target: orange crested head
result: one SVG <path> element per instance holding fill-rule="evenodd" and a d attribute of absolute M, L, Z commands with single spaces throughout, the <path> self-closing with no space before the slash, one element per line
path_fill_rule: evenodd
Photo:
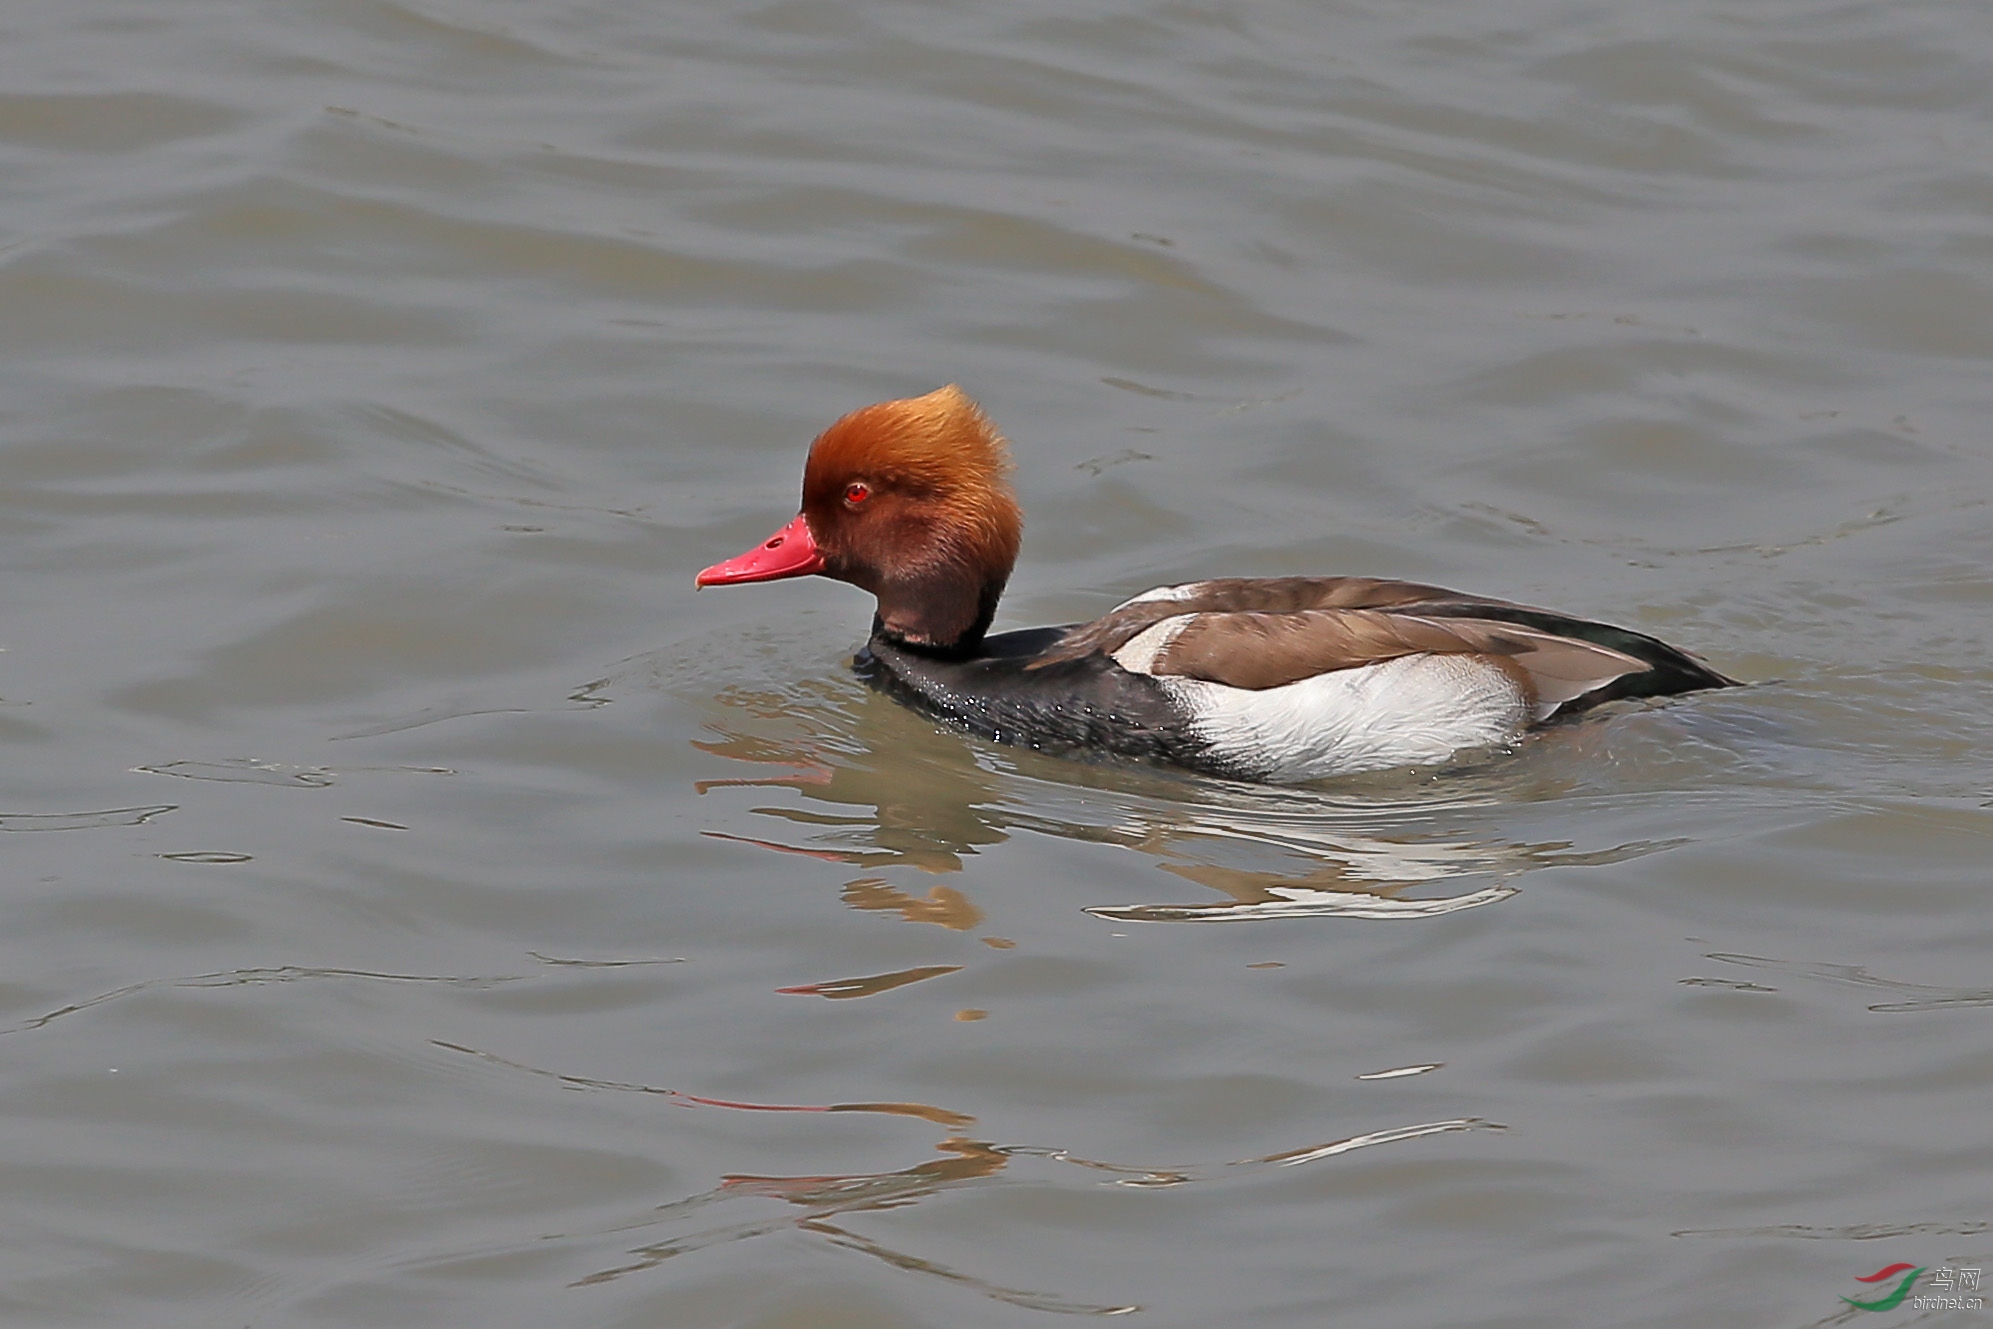
<path fill-rule="evenodd" d="M 853 411 L 830 426 L 814 441 L 806 464 L 801 514 L 761 547 L 700 573 L 700 585 L 711 585 L 819 573 L 860 586 L 878 598 L 878 628 L 896 642 L 953 654 L 973 651 L 987 630 L 1019 549 L 1023 521 L 1008 480 L 1010 464 L 1006 442 L 973 400 L 953 384 L 920 397 L 882 402 Z"/>
<path fill-rule="evenodd" d="M 854 410 L 831 425 L 812 443 L 803 483 L 805 506 L 841 497 L 841 485 L 859 474 L 890 483 L 902 491 L 967 500 L 980 496 L 1010 499 L 1008 476 L 1011 466 L 1006 442 L 973 399 L 952 384 L 919 397 L 881 402 Z"/>

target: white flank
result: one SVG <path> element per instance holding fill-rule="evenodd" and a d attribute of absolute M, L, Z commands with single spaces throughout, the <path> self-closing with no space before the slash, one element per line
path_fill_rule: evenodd
<path fill-rule="evenodd" d="M 1157 679 L 1191 712 L 1193 729 L 1211 744 L 1213 754 L 1269 781 L 1294 783 L 1347 774 L 1440 762 L 1459 749 L 1500 743 L 1519 735 L 1531 718 L 1523 692 L 1503 670 L 1466 656 L 1423 654 L 1323 674 L 1282 686 L 1256 691 L 1171 675 Z M 1157 629 L 1152 628 L 1123 648 L 1129 651 Z"/>
<path fill-rule="evenodd" d="M 1111 655 L 1122 668 L 1134 673 L 1153 674 L 1155 660 L 1196 615 L 1182 614 L 1162 620 L 1143 630 Z"/>
<path fill-rule="evenodd" d="M 1196 582 L 1172 586 L 1153 588 L 1136 595 L 1116 606 L 1116 610 L 1143 603 L 1161 601 L 1180 601 L 1194 598 L 1204 588 L 1205 582 Z"/>

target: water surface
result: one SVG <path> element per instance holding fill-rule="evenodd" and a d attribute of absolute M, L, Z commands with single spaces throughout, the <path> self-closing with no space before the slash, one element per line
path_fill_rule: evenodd
<path fill-rule="evenodd" d="M 1947 3 L 1120 5 L 482 3 L 333 0 L 281 9 L 78 0 L 0 19 L 0 550 L 4 550 L 0 1148 L 0 1317 L 34 1325 L 1016 1327 L 1119 1313 L 1148 1326 L 1825 1324 L 1884 1266 L 1993 1266 L 1989 929 L 1993 347 L 1993 19 Z M 870 606 L 851 587 L 805 581 L 693 596 L 692 575 L 790 517 L 806 440 L 845 409 L 954 382 L 978 396 L 1013 440 L 1028 535 L 999 626 L 1075 620 L 1165 580 L 1323 572 L 1410 577 L 1607 618 L 1678 641 L 1753 686 L 1604 714 L 1444 768 L 1284 791 L 1002 750 L 934 727 L 850 678 Z"/>

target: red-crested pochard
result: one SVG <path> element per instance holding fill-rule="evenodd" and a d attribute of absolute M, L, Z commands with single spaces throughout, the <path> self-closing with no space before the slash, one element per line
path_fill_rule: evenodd
<path fill-rule="evenodd" d="M 799 514 L 762 544 L 698 574 L 699 587 L 822 574 L 874 593 L 878 611 L 858 668 L 873 682 L 918 709 L 996 741 L 1052 751 L 1097 750 L 1247 780 L 1290 782 L 1441 761 L 1458 750 L 1507 743 L 1531 726 L 1611 700 L 1735 685 L 1694 657 L 1644 634 L 1530 607 L 1412 583 L 1354 577 L 1224 578 L 1148 590 L 1090 623 L 986 635 L 1019 548 L 1023 520 L 1008 481 L 1007 444 L 973 400 L 952 384 L 924 396 L 866 406 L 833 423 L 810 447 Z"/>

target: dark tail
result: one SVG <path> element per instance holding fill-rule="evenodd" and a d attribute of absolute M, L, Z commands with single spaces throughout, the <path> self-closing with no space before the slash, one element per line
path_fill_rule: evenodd
<path fill-rule="evenodd" d="M 1417 612 L 1429 615 L 1448 615 L 1515 622 L 1544 632 L 1591 642 L 1636 658 L 1649 666 L 1645 671 L 1624 676 L 1567 704 L 1559 714 L 1571 714 L 1612 700 L 1673 695 L 1699 690 L 1737 686 L 1741 683 L 1715 671 L 1694 655 L 1647 635 L 1611 625 L 1582 620 L 1520 606 L 1482 604 L 1418 606 Z"/>

